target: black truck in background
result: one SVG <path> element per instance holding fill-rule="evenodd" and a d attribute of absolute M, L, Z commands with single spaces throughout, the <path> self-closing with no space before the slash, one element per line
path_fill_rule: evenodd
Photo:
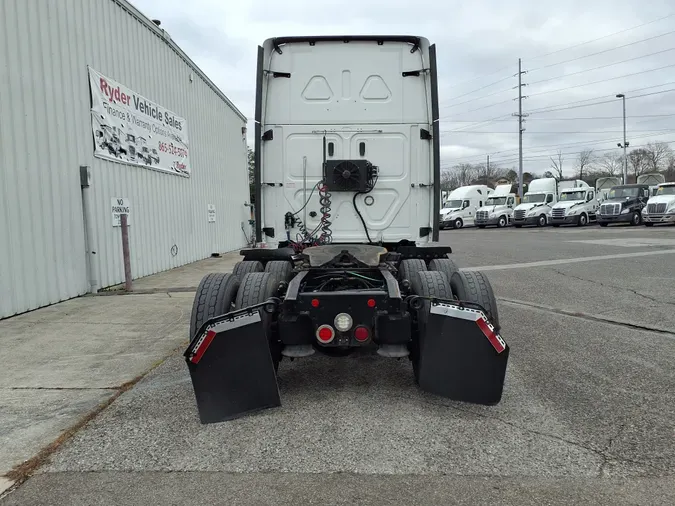
<path fill-rule="evenodd" d="M 611 223 L 629 223 L 634 226 L 642 225 L 642 216 L 641 211 L 645 206 L 650 195 L 650 186 L 647 184 L 628 184 L 626 185 L 619 185 L 612 187 L 607 196 L 607 199 L 602 202 L 597 213 L 597 221 L 601 226 L 605 227 Z"/>

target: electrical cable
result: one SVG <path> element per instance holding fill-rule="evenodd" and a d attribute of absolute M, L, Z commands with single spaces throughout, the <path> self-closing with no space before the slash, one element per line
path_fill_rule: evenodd
<path fill-rule="evenodd" d="M 372 167 L 372 172 L 369 173 L 369 176 L 366 191 L 358 192 L 354 193 L 352 202 L 354 209 L 361 221 L 369 244 L 374 244 L 369 234 L 368 228 L 364 218 L 359 209 L 356 203 L 356 199 L 358 195 L 367 194 L 371 192 L 374 188 L 377 182 L 379 175 L 375 172 L 378 168 Z"/>
<path fill-rule="evenodd" d="M 665 33 L 618 46 L 608 49 L 574 58 L 560 62 L 555 63 L 538 67 L 534 69 L 528 70 L 528 74 L 534 72 L 544 69 L 572 62 L 613 51 L 640 43 L 652 40 L 669 35 L 675 33 L 675 30 Z"/>

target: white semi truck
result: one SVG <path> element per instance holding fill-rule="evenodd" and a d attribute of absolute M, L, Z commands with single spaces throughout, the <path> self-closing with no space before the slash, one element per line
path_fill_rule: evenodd
<path fill-rule="evenodd" d="M 456 229 L 474 225 L 477 210 L 481 207 L 494 190 L 486 185 L 470 185 L 455 189 L 449 195 L 446 201 L 445 206 L 441 211 L 439 220 L 440 228 L 443 229 L 450 227 Z"/>
<path fill-rule="evenodd" d="M 583 181 L 575 180 L 575 186 L 566 188 L 559 192 L 558 201 L 552 208 L 551 213 L 551 222 L 552 226 L 557 227 L 564 224 L 574 224 L 578 226 L 584 226 L 591 222 L 596 222 L 596 215 L 600 202 L 596 194 L 595 189 Z"/>
<path fill-rule="evenodd" d="M 595 186 L 598 197 L 602 200 L 606 200 L 610 191 L 613 187 L 618 186 L 622 184 L 622 178 L 618 177 L 603 177 L 596 179 Z"/>
<path fill-rule="evenodd" d="M 475 221 L 476 226 L 483 229 L 488 226 L 497 226 L 499 229 L 505 227 L 511 223 L 515 204 L 515 193 L 511 193 L 512 187 L 511 183 L 510 184 L 497 185 L 494 191 L 476 212 Z"/>
<path fill-rule="evenodd" d="M 513 223 L 515 227 L 519 228 L 525 225 L 536 225 L 540 227 L 546 226 L 550 220 L 552 207 L 557 201 L 558 190 L 557 188 L 558 184 L 556 178 L 540 178 L 531 181 L 529 185 L 527 193 L 523 196 L 519 205 L 514 209 L 513 218 Z"/>
<path fill-rule="evenodd" d="M 650 227 L 657 223 L 675 223 L 675 182 L 664 183 L 658 184 L 655 194 L 648 200 L 646 205 L 642 210 L 642 220 L 645 225 Z"/>
<path fill-rule="evenodd" d="M 666 182 L 663 174 L 656 172 L 652 173 L 646 173 L 638 176 L 636 180 L 637 184 L 646 184 L 650 186 L 650 195 L 654 197 L 657 193 L 659 185 Z"/>
<path fill-rule="evenodd" d="M 231 273 L 209 273 L 197 287 L 190 322 L 190 342 L 184 353 L 202 423 L 223 422 L 252 412 L 281 405 L 277 376 L 285 373 L 281 360 L 307 359 L 316 353 L 341 358 L 355 351 L 377 354 L 384 359 L 410 359 L 410 374 L 422 391 L 457 401 L 493 405 L 501 401 L 510 350 L 501 336 L 496 299 L 487 277 L 478 270 L 459 270 L 449 256 L 453 249 L 438 242 L 441 192 L 439 106 L 436 49 L 426 38 L 408 35 L 332 35 L 269 38 L 258 49 L 255 119 L 255 159 L 254 174 L 256 247 L 240 250 L 241 258 Z M 344 376 L 334 382 L 348 381 L 349 370 L 323 368 L 323 374 Z"/>

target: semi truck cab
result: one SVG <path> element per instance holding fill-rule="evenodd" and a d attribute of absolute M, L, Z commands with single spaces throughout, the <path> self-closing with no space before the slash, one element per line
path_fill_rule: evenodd
<path fill-rule="evenodd" d="M 476 211 L 475 224 L 480 228 L 484 228 L 487 226 L 495 226 L 502 228 L 510 224 L 512 220 L 515 203 L 515 194 L 511 192 L 512 184 L 497 185 L 491 196 L 488 197 L 483 205 Z"/>
<path fill-rule="evenodd" d="M 550 220 L 552 206 L 557 202 L 557 182 L 555 178 L 539 178 L 530 182 L 528 191 L 523 197 L 519 205 L 515 207 L 513 215 L 513 223 L 515 227 L 519 228 L 525 225 L 536 225 L 541 227 L 547 225 Z"/>
<path fill-rule="evenodd" d="M 566 189 L 560 193 L 558 202 L 552 207 L 551 216 L 551 224 L 555 227 L 565 224 L 575 224 L 578 226 L 584 226 L 591 222 L 596 221 L 597 210 L 599 206 L 599 202 L 596 196 L 596 192 L 594 188 L 588 186 Z"/>
<path fill-rule="evenodd" d="M 650 189 L 648 185 L 644 184 L 632 184 L 615 186 L 607 193 L 607 199 L 599 206 L 597 216 L 597 221 L 599 225 L 605 227 L 612 223 L 629 223 L 632 225 L 640 225 L 642 222 L 642 210 L 645 206 L 650 194 Z"/>

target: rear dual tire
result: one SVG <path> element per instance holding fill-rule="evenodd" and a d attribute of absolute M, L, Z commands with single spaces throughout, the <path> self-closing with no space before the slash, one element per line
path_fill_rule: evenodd
<path fill-rule="evenodd" d="M 238 277 L 232 274 L 214 273 L 204 276 L 198 287 L 193 303 L 190 322 L 189 335 L 189 339 L 191 340 L 207 320 L 227 313 L 234 309 L 233 305 L 240 285 L 240 281 Z"/>

